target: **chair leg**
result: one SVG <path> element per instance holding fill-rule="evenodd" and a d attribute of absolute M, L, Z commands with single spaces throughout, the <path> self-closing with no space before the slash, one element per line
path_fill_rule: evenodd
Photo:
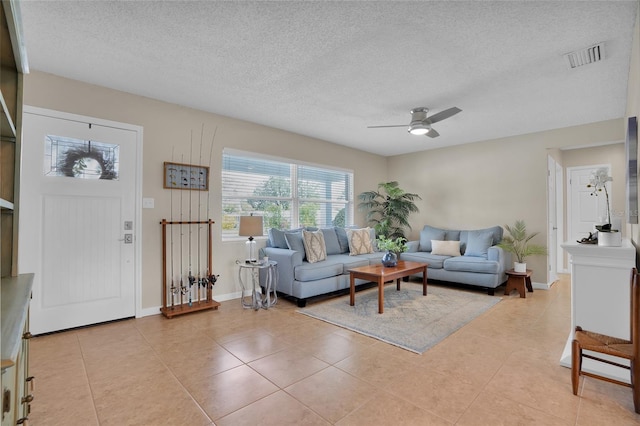
<path fill-rule="evenodd" d="M 637 388 L 640 386 L 640 371 L 633 358 L 630 362 L 631 376 L 631 381 L 633 398 L 635 411 L 636 413 L 640 414 L 640 389 Z"/>
<path fill-rule="evenodd" d="M 582 355 L 582 350 L 578 341 L 574 339 L 572 343 L 572 356 L 571 377 L 573 392 L 574 396 L 578 394 L 579 381 L 581 369 Z"/>

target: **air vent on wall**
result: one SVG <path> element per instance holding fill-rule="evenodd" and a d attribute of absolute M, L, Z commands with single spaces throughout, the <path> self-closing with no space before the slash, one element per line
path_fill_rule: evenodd
<path fill-rule="evenodd" d="M 595 45 L 581 50 L 568 53 L 563 56 L 567 59 L 567 63 L 570 69 L 576 68 L 582 66 L 601 61 L 605 58 L 604 53 L 604 43 L 600 43 Z"/>

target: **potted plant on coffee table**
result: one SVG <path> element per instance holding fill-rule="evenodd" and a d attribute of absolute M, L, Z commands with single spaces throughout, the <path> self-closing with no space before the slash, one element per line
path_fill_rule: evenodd
<path fill-rule="evenodd" d="M 380 250 L 385 251 L 385 253 L 382 258 L 382 262 L 383 266 L 388 267 L 396 266 L 397 264 L 399 254 L 406 251 L 408 247 L 407 246 L 405 237 L 398 237 L 394 239 L 388 238 L 381 234 L 377 239 L 377 245 Z"/>
<path fill-rule="evenodd" d="M 526 228 L 526 223 L 522 220 L 516 220 L 513 226 L 505 225 L 504 227 L 509 235 L 503 237 L 502 241 L 497 245 L 506 251 L 514 254 L 516 258 L 514 262 L 514 271 L 520 273 L 526 273 L 526 267 L 525 258 L 534 255 L 547 255 L 547 250 L 545 246 L 534 244 L 530 242 L 539 232 L 528 234 Z"/>

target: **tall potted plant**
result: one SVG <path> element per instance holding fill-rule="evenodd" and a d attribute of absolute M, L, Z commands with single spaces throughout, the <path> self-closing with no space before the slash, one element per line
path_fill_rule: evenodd
<path fill-rule="evenodd" d="M 503 237 L 502 241 L 497 245 L 506 251 L 514 254 L 516 258 L 514 262 L 514 268 L 515 272 L 526 273 L 526 267 L 525 258 L 532 255 L 547 255 L 546 247 L 529 242 L 539 233 L 537 232 L 529 234 L 526 229 L 526 223 L 522 220 L 517 220 L 513 226 L 505 225 L 504 227 L 509 235 Z"/>
<path fill-rule="evenodd" d="M 358 204 L 359 209 L 366 212 L 366 219 L 369 225 L 374 227 L 377 235 L 383 235 L 391 239 L 395 239 L 399 237 L 405 238 L 404 229 L 406 228 L 411 229 L 408 219 L 410 214 L 420 211 L 413 201 L 422 198 L 418 195 L 413 193 L 409 193 L 400 188 L 397 181 L 390 181 L 392 182 L 378 183 L 378 191 L 368 191 L 361 193 L 358 197 L 361 202 Z"/>

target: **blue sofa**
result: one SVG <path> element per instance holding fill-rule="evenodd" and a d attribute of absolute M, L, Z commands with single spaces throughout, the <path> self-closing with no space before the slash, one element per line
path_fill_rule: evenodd
<path fill-rule="evenodd" d="M 453 230 L 437 228 L 427 225 L 421 230 L 419 241 L 410 241 L 408 251 L 400 255 L 401 260 L 424 262 L 428 263 L 428 279 L 464 284 L 486 288 L 489 295 L 493 295 L 496 287 L 506 282 L 507 278 L 505 272 L 510 264 L 510 254 L 495 245 L 502 241 L 503 229 L 499 226 L 475 230 Z M 446 254 L 446 250 L 459 245 L 459 252 Z"/>
<path fill-rule="evenodd" d="M 301 240 L 302 228 L 288 231 L 270 229 L 266 247 L 262 248 L 260 254 L 278 262 L 278 277 L 276 287 L 278 292 L 295 300 L 300 307 L 304 307 L 309 298 L 332 293 L 350 288 L 348 269 L 380 263 L 383 255 L 373 243 L 374 253 L 350 255 L 347 230 L 339 227 L 319 229 L 323 233 L 326 250 L 326 259 L 313 263 L 307 261 L 304 245 Z M 495 289 L 506 281 L 505 269 L 509 262 L 508 253 L 495 246 L 502 238 L 503 229 L 499 226 L 477 230 L 447 230 L 427 226 L 420 232 L 420 241 L 410 241 L 408 251 L 400 255 L 400 259 L 428 263 L 428 279 L 439 280 L 472 285 L 486 288 L 491 296 Z M 457 256 L 433 254 L 432 240 L 455 242 L 459 242 L 460 252 Z M 375 230 L 369 229 L 370 240 L 375 243 Z M 356 280 L 356 286 L 366 284 L 365 280 Z M 315 227 L 306 230 L 318 231 Z"/>
<path fill-rule="evenodd" d="M 349 245 L 346 228 L 337 227 L 321 228 L 326 248 L 326 259 L 313 263 L 307 261 L 304 247 L 301 241 L 302 229 L 284 231 L 273 228 L 269 230 L 269 238 L 267 242 L 267 246 L 261 249 L 261 257 L 268 256 L 270 260 L 277 261 L 278 278 L 276 287 L 277 291 L 295 300 L 299 307 L 304 307 L 309 298 L 348 289 L 350 285 L 348 269 L 373 264 L 380 263 L 384 253 L 378 251 L 373 243 L 374 252 L 356 255 L 350 255 Z M 371 228 L 369 232 L 371 241 L 375 243 L 375 231 Z M 356 286 L 368 283 L 363 280 L 356 280 Z M 306 230 L 317 231 L 317 228 L 306 228 Z"/>

